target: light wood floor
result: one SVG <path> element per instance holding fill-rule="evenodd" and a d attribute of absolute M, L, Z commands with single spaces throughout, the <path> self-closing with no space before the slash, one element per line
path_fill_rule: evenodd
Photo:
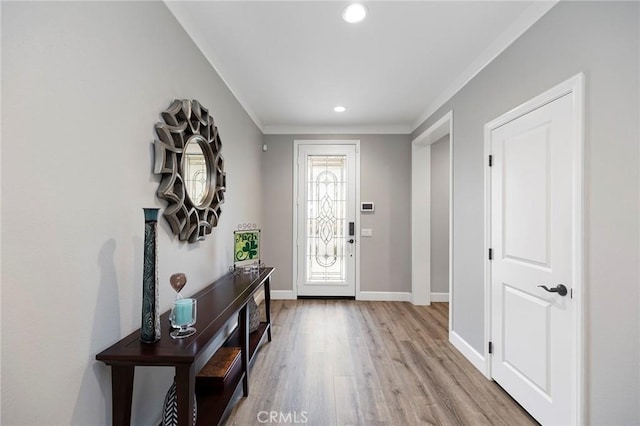
<path fill-rule="evenodd" d="M 264 345 L 258 354 L 250 373 L 250 396 L 238 400 L 226 423 L 230 425 L 288 424 L 330 425 L 529 425 L 537 423 L 497 385 L 484 377 L 448 343 L 448 304 L 436 303 L 427 308 L 400 302 L 369 302 L 334 300 L 272 301 L 273 341 Z M 271 423 L 265 423 L 271 410 L 284 415 Z"/>

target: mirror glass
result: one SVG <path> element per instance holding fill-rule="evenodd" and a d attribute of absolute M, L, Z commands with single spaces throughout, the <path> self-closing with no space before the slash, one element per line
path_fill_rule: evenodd
<path fill-rule="evenodd" d="M 182 175 L 185 185 L 187 194 L 195 206 L 201 206 L 206 198 L 210 184 L 209 180 L 208 165 L 202 147 L 206 142 L 200 135 L 194 135 L 187 142 L 184 152 L 182 164 Z"/>

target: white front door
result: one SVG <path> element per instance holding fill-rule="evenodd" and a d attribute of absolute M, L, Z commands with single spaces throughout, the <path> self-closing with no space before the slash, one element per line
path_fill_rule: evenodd
<path fill-rule="evenodd" d="M 579 165 L 575 155 L 579 143 L 575 97 L 572 92 L 545 103 L 531 106 L 530 110 L 503 120 L 498 119 L 487 127 L 492 163 L 490 170 L 490 246 L 492 250 L 490 265 L 491 323 L 491 376 L 535 418 L 544 425 L 571 425 L 577 422 L 577 365 L 579 356 L 577 343 L 576 306 L 573 291 L 577 284 L 576 254 L 579 211 L 576 179 L 580 176 Z"/>
<path fill-rule="evenodd" d="M 297 295 L 302 296 L 355 296 L 356 252 L 356 190 L 357 144 L 327 144 L 310 142 L 297 145 L 297 184 L 296 207 L 297 212 L 296 233 L 296 276 Z"/>

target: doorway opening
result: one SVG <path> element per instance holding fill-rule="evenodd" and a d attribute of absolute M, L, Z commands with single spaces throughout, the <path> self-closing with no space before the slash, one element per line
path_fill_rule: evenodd
<path fill-rule="evenodd" d="M 453 202 L 453 111 L 450 111 L 412 141 L 412 206 L 411 224 L 412 234 L 412 303 L 418 305 L 428 305 L 432 302 L 449 302 L 449 331 L 452 326 L 452 303 L 453 261 L 452 257 L 453 243 L 453 224 L 452 220 Z"/>

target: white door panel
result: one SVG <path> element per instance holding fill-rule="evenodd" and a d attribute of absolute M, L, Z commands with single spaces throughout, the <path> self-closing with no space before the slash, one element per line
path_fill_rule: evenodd
<path fill-rule="evenodd" d="M 509 368 L 511 373 L 519 374 L 531 387 L 536 387 L 544 394 L 549 395 L 549 377 L 550 345 L 548 331 L 550 324 L 550 303 L 533 295 L 526 293 L 515 287 L 503 283 L 503 302 L 504 300 L 502 351 L 501 356 L 503 364 Z"/>
<path fill-rule="evenodd" d="M 574 103 L 571 95 L 566 95 L 491 130 L 489 137 L 493 166 L 491 170 L 491 231 L 490 244 L 493 250 L 491 265 L 491 336 L 494 349 L 491 361 L 491 376 L 542 424 L 570 425 L 575 420 L 575 371 L 573 366 L 576 361 L 574 304 L 571 299 L 573 280 L 573 259 L 574 173 L 572 154 L 576 137 L 574 133 Z M 570 290 L 566 296 L 546 292 L 540 285 L 555 288 L 560 283 Z"/>
<path fill-rule="evenodd" d="M 510 215 L 505 215 L 503 223 L 503 241 L 504 257 L 540 265 L 548 266 L 549 244 L 549 220 L 548 185 L 549 181 L 548 140 L 548 122 L 502 142 L 503 158 L 502 166 L 503 192 L 503 209 L 509 211 Z"/>

